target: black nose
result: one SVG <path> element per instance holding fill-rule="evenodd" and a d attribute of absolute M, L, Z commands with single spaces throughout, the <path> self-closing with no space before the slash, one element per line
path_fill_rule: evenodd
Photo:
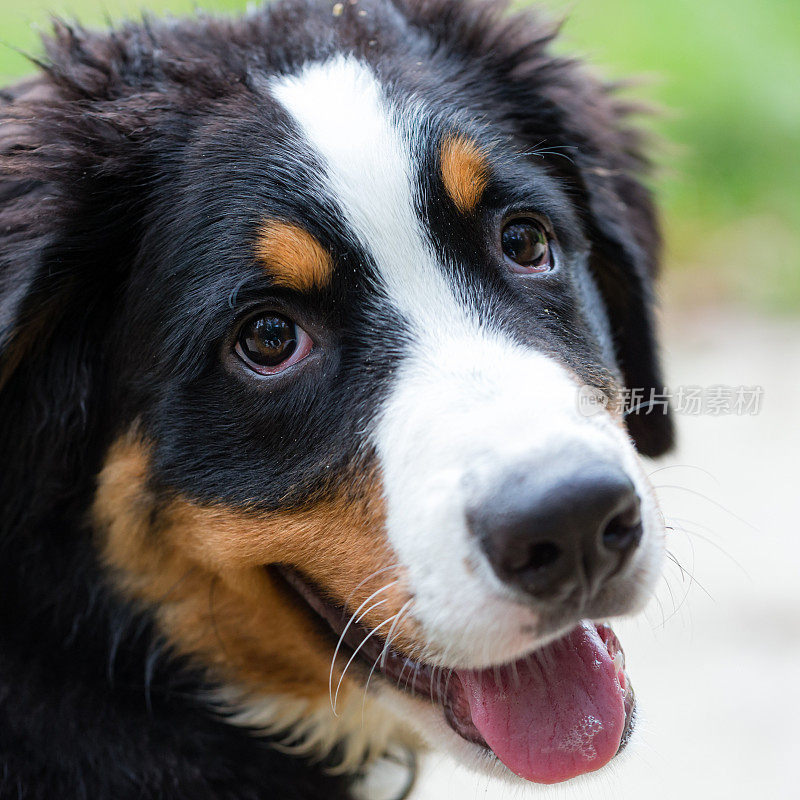
<path fill-rule="evenodd" d="M 474 503 L 467 510 L 468 525 L 481 544 L 496 574 L 504 581 L 541 600 L 565 599 L 573 594 L 593 595 L 606 579 L 620 571 L 640 543 L 642 532 L 639 498 L 631 481 L 620 467 L 606 462 L 576 463 L 573 458 L 533 465 L 506 478 L 488 497 Z"/>

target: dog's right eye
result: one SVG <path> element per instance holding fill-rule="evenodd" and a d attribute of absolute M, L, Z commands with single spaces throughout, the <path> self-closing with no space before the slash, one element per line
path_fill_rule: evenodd
<path fill-rule="evenodd" d="M 541 273 L 550 271 L 553 267 L 553 254 L 550 238 L 542 223 L 534 219 L 521 218 L 513 220 L 506 224 L 502 231 L 501 238 L 502 249 L 506 262 L 514 272 L 523 273 Z"/>
<path fill-rule="evenodd" d="M 304 359 L 312 351 L 313 343 L 310 336 L 292 320 L 280 314 L 269 312 L 250 317 L 242 326 L 237 337 L 235 350 L 240 359 L 253 371 L 262 375 L 271 375 L 282 371 Z"/>

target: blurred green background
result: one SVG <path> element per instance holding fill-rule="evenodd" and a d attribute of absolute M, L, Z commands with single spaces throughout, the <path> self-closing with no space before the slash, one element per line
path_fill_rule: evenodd
<path fill-rule="evenodd" d="M 665 288 L 669 300 L 685 305 L 735 304 L 749 310 L 788 313 L 800 312 L 800 1 L 790 0 L 544 0 L 557 17 L 567 16 L 561 48 L 582 54 L 609 78 L 640 76 L 645 80 L 633 93 L 661 107 L 660 117 L 645 122 L 663 139 L 655 154 L 659 169 L 655 179 L 664 211 L 667 265 Z M 96 26 L 123 16 L 135 16 L 143 7 L 158 13 L 184 14 L 199 6 L 223 13 L 246 7 L 241 0 L 31 0 L 0 0 L 0 79 L 5 82 L 31 70 L 20 50 L 38 54 L 37 28 L 46 26 L 49 11 Z"/>

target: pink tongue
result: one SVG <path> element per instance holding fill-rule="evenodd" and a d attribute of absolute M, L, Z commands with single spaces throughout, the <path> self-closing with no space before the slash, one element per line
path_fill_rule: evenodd
<path fill-rule="evenodd" d="M 527 659 L 522 659 L 514 665 L 480 671 L 459 671 L 458 675 L 464 688 L 473 723 L 495 755 L 513 772 L 525 779 L 540 783 L 555 783 L 598 769 L 612 759 L 619 747 L 625 723 L 624 691 L 616 675 L 613 660 L 592 623 L 581 623 L 577 628 Z"/>

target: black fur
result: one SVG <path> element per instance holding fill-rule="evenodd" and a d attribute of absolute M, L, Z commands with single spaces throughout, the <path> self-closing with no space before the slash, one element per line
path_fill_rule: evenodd
<path fill-rule="evenodd" d="M 167 651 L 147 617 L 118 598 L 97 563 L 85 515 L 103 457 L 113 439 L 137 418 L 156 444 L 153 483 L 204 500 L 283 507 L 326 489 L 326 480 L 350 468 L 359 450 L 359 423 L 381 399 L 381 382 L 402 350 L 403 323 L 381 311 L 380 331 L 367 338 L 377 312 L 367 287 L 368 258 L 340 227 L 336 209 L 314 191 L 314 157 L 279 145 L 289 123 L 261 92 L 266 77 L 338 51 L 353 51 L 390 79 L 397 94 L 422 93 L 442 112 L 442 128 L 473 125 L 476 137 L 507 138 L 508 151 L 498 150 L 498 174 L 486 194 L 487 215 L 513 202 L 514 186 L 535 176 L 541 202 L 554 208 L 571 258 L 589 246 L 591 267 L 609 312 L 618 364 L 606 364 L 579 333 L 585 325 L 567 283 L 554 283 L 521 297 L 477 261 L 481 240 L 459 253 L 475 229 L 453 232 L 460 223 L 432 177 L 424 213 L 441 246 L 469 268 L 463 279 L 519 337 L 536 341 L 606 388 L 619 365 L 626 386 L 660 387 L 651 315 L 652 282 L 658 259 L 658 234 L 650 198 L 637 177 L 645 168 L 638 136 L 626 125 L 627 108 L 571 61 L 550 55 L 551 29 L 532 17 L 502 18 L 494 4 L 456 0 L 361 0 L 365 18 L 348 11 L 337 25 L 326 0 L 284 0 L 242 19 L 133 23 L 99 34 L 57 23 L 38 77 L 0 93 L 0 452 L 2 456 L 0 560 L 0 798 L 174 798 L 346 798 L 352 777 L 332 778 L 321 765 L 280 754 L 267 741 L 230 725 L 208 700 L 205 679 Z M 271 298 L 292 309 L 335 355 L 306 371 L 281 403 L 254 402 L 255 387 L 218 366 L 233 322 Z M 337 276 L 331 287 L 311 298 L 273 289 L 248 253 L 258 220 L 270 212 L 304 220 L 337 257 Z M 627 422 L 641 452 L 659 455 L 672 443 L 669 417 L 632 415 Z M 530 320 L 545 320 L 543 308 L 558 321 L 530 332 Z M 521 168 L 513 153 L 538 149 Z M 496 296 L 509 299 L 498 312 Z"/>

